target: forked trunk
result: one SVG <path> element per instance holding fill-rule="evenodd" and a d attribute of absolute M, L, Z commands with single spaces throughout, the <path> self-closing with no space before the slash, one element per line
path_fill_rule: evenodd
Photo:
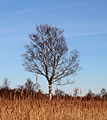
<path fill-rule="evenodd" d="M 52 99 L 52 84 L 49 84 L 49 98 L 51 102 Z"/>

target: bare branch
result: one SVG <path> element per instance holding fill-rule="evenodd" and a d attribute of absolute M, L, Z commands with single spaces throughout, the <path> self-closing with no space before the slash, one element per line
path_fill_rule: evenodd
<path fill-rule="evenodd" d="M 69 82 L 71 81 L 67 81 L 63 83 L 53 83 L 53 84 L 62 86 L 65 85 L 72 84 L 76 81 L 73 81 Z"/>

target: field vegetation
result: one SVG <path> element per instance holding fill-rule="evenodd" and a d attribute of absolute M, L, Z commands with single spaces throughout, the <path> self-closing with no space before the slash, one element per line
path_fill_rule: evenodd
<path fill-rule="evenodd" d="M 66 94 L 64 95 L 54 95 L 51 101 L 49 100 L 49 96 L 40 92 L 35 92 L 30 90 L 22 89 L 13 89 L 1 88 L 0 91 L 0 120 L 107 120 L 107 100 L 100 97 L 93 97 L 88 94 L 87 95 L 87 96 L 81 97 L 75 96 L 77 97 L 70 96 Z"/>

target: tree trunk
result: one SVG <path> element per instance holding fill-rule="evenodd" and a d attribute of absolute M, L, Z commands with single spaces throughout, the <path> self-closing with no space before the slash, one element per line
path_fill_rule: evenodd
<path fill-rule="evenodd" d="M 49 84 L 49 98 L 51 102 L 52 96 L 52 84 Z"/>

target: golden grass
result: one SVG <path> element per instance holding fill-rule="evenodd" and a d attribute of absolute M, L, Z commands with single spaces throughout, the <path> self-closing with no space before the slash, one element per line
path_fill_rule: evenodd
<path fill-rule="evenodd" d="M 37 99 L 13 100 L 3 100 L 1 97 L 0 99 L 0 120 L 107 120 L 107 101 L 102 101 L 90 100 L 90 101 L 78 99 L 73 100 L 71 99 L 64 99 L 66 98 L 60 99 L 53 99 L 51 102 L 47 99 Z"/>

